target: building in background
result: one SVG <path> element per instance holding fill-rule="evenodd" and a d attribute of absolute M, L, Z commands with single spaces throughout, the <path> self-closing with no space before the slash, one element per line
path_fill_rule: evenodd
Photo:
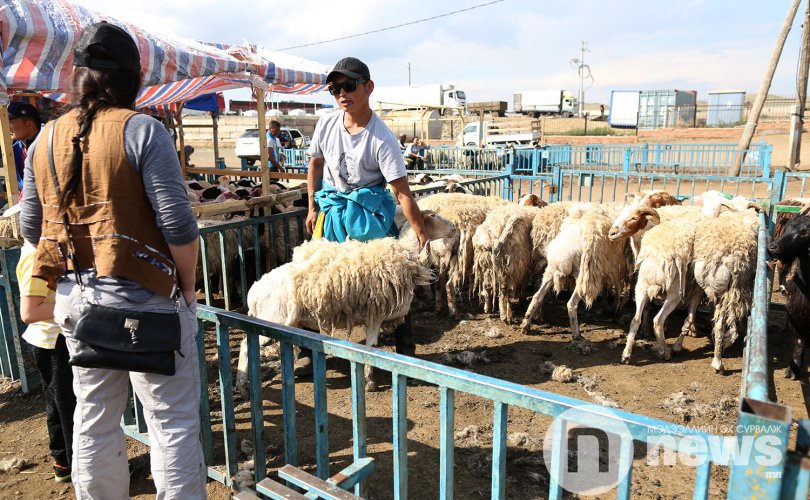
<path fill-rule="evenodd" d="M 709 97 L 708 106 L 708 111 L 706 125 L 718 127 L 739 125 L 743 120 L 745 107 L 745 91 L 739 90 L 717 90 L 708 92 Z"/>

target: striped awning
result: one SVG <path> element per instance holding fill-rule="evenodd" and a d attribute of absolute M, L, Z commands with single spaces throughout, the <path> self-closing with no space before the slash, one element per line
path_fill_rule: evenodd
<path fill-rule="evenodd" d="M 118 25 L 129 33 L 139 46 L 145 87 L 194 78 L 225 73 L 255 72 L 266 68 L 254 68 L 250 61 L 240 60 L 223 50 L 191 40 L 182 40 L 154 35 L 133 25 L 122 22 L 62 0 L 12 0 L 0 3 L 0 36 L 3 77 L 0 81 L 0 99 L 5 99 L 8 93 L 18 91 L 63 92 L 68 88 L 73 66 L 73 48 L 84 27 L 103 20 Z"/>
<path fill-rule="evenodd" d="M 239 46 L 217 43 L 175 39 L 154 35 L 133 25 L 124 23 L 62 0 L 11 0 L 0 4 L 0 48 L 2 52 L 2 78 L 0 82 L 0 103 L 6 103 L 10 93 L 25 91 L 39 92 L 54 100 L 65 102 L 73 65 L 73 47 L 84 27 L 102 20 L 118 25 L 131 34 L 140 48 L 144 85 L 136 105 L 142 108 L 173 105 L 208 93 L 250 86 L 257 76 L 273 92 L 307 94 L 325 89 L 326 69 L 316 63 L 277 53 L 278 64 L 254 45 Z"/>

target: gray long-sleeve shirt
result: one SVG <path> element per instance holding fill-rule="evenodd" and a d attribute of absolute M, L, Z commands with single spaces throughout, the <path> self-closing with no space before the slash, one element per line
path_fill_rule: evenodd
<path fill-rule="evenodd" d="M 148 199 L 156 215 L 156 223 L 168 243 L 177 246 L 189 243 L 198 237 L 199 232 L 195 217 L 191 209 L 178 158 L 171 137 L 161 123 L 151 117 L 139 114 L 132 117 L 124 127 L 124 146 L 127 157 L 132 166 L 140 172 Z M 43 147 L 47 147 L 47 133 L 42 133 L 29 148 L 25 166 L 25 180 L 20 217 L 22 237 L 27 241 L 37 245 L 41 234 L 42 208 L 36 186 L 32 160 L 41 139 Z M 119 278 L 102 279 L 93 284 L 91 277 L 90 287 L 99 285 L 130 300 L 140 302 L 149 298 L 152 294 L 135 284 Z"/>

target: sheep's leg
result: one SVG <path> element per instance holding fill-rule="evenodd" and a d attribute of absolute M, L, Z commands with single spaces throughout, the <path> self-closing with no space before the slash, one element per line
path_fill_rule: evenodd
<path fill-rule="evenodd" d="M 446 271 L 441 271 L 438 275 L 437 281 L 435 285 L 435 311 L 437 315 L 443 315 L 447 313 L 448 303 L 445 291 L 449 283 L 448 276 Z"/>
<path fill-rule="evenodd" d="M 458 309 L 456 301 L 456 292 L 455 283 L 452 276 L 448 277 L 446 285 L 446 298 L 449 311 L 449 315 L 455 320 L 461 320 L 461 315 Z"/>
<path fill-rule="evenodd" d="M 528 334 L 530 329 L 531 323 L 535 316 L 540 316 L 542 309 L 542 303 L 546 295 L 553 284 L 551 279 L 547 281 L 543 281 L 538 291 L 534 294 L 531 302 L 528 308 L 521 326 L 521 330 L 523 334 Z"/>
<path fill-rule="evenodd" d="M 581 334 L 579 329 L 577 313 L 578 304 L 581 302 L 581 298 L 577 291 L 574 289 L 567 304 L 567 308 L 572 332 L 572 339 L 575 341 L 581 339 Z"/>
<path fill-rule="evenodd" d="M 509 296 L 509 292 L 508 287 L 504 286 L 500 282 L 497 286 L 499 299 L 499 309 L 500 319 L 506 323 L 509 323 L 511 318 L 511 310 Z"/>
<path fill-rule="evenodd" d="M 248 393 L 247 385 L 248 381 L 248 369 L 247 336 L 241 340 L 237 368 L 237 373 L 235 385 L 237 391 L 243 398 L 248 399 Z M 273 340 L 269 337 L 261 336 L 259 338 L 259 346 L 262 347 L 267 345 Z"/>
<path fill-rule="evenodd" d="M 365 330 L 365 339 L 367 347 L 377 347 L 379 338 L 381 322 L 378 322 L 367 324 Z M 373 367 L 369 365 L 365 365 L 364 369 L 366 384 L 366 391 L 378 391 L 378 386 L 374 372 Z"/>
<path fill-rule="evenodd" d="M 806 344 L 800 336 L 793 326 L 792 322 L 788 318 L 788 332 L 793 334 L 794 342 L 794 348 L 790 363 L 785 372 L 785 376 L 793 380 L 799 380 L 802 378 L 804 369 L 804 357 L 806 348 Z"/>
<path fill-rule="evenodd" d="M 656 339 L 656 348 L 658 356 L 666 360 L 671 359 L 671 353 L 665 338 L 665 330 L 666 320 L 671 313 L 675 310 L 680 302 L 681 297 L 679 292 L 670 290 L 667 295 L 661 308 L 653 320 L 653 326 Z"/>
<path fill-rule="evenodd" d="M 695 326 L 695 321 L 696 311 L 700 302 L 701 297 L 701 293 L 693 293 L 690 297 L 688 308 L 688 314 L 683 326 L 680 334 L 674 345 L 672 347 L 672 352 L 680 352 L 682 349 L 684 337 L 687 335 L 695 337 L 697 334 Z"/>
<path fill-rule="evenodd" d="M 626 364 L 630 364 L 635 339 L 644 316 L 649 314 L 648 308 L 649 298 L 644 290 L 638 289 L 636 292 L 636 296 L 635 300 L 636 304 L 636 311 L 632 320 L 630 326 L 626 340 L 626 345 L 621 358 L 622 363 Z"/>
<path fill-rule="evenodd" d="M 724 368 L 722 360 L 723 346 L 723 342 L 725 323 L 724 317 L 720 313 L 720 315 L 715 314 L 713 331 L 714 343 L 714 356 L 711 365 L 717 374 L 724 374 Z"/>

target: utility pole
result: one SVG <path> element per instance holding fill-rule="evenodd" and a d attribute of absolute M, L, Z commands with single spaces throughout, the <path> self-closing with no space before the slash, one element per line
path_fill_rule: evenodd
<path fill-rule="evenodd" d="M 738 146 L 740 150 L 736 160 L 736 164 L 729 169 L 729 176 L 739 176 L 742 168 L 743 156 L 743 152 L 749 148 L 753 136 L 763 107 L 771 85 L 773 76 L 781 55 L 786 40 L 802 0 L 793 0 L 785 19 L 775 45 L 762 82 Z"/>
<path fill-rule="evenodd" d="M 797 101 L 791 122 L 790 145 L 790 156 L 788 166 L 788 170 L 793 171 L 801 162 L 801 139 L 804 120 L 805 106 L 807 96 L 808 74 L 810 67 L 810 0 L 808 0 L 802 24 L 802 31 L 800 61 L 797 78 Z"/>
<path fill-rule="evenodd" d="M 584 110 L 585 100 L 584 96 L 585 92 L 584 85 L 584 69 L 585 65 L 584 56 L 586 49 L 586 42 L 582 40 L 581 45 L 581 56 L 579 70 L 579 115 L 580 117 L 584 116 Z"/>
<path fill-rule="evenodd" d="M 590 76 L 590 67 L 584 63 L 584 55 L 587 50 L 585 41 L 581 41 L 581 57 L 572 59 L 571 63 L 573 67 L 577 68 L 579 77 L 579 95 L 578 99 L 579 101 L 578 116 L 584 116 L 584 100 L 585 102 L 584 94 L 585 90 L 584 86 L 585 72 L 586 68 Z"/>
<path fill-rule="evenodd" d="M 411 86 L 411 64 L 409 61 L 407 65 L 408 73 L 408 86 Z"/>

